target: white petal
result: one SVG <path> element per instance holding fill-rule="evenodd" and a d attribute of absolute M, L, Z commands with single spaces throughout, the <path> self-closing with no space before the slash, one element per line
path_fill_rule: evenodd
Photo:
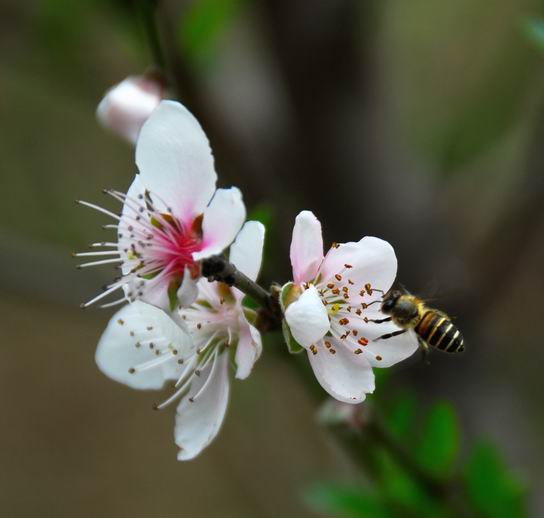
<path fill-rule="evenodd" d="M 321 385 L 331 396 L 340 401 L 354 404 L 362 402 L 368 393 L 372 393 L 375 387 L 374 382 L 374 376 L 371 366 L 362 355 L 356 355 L 350 351 L 339 341 L 326 339 L 332 343 L 332 348 L 337 352 L 333 354 L 320 342 L 317 348 L 317 355 L 308 350 L 309 359 L 315 375 Z"/>
<path fill-rule="evenodd" d="M 311 281 L 316 277 L 319 267 L 323 259 L 323 242 L 321 225 L 319 221 L 311 211 L 303 211 L 296 218 L 291 242 L 290 255 L 294 278 L 294 282 L 298 284 Z"/>
<path fill-rule="evenodd" d="M 195 376 L 188 394 L 183 399 L 177 408 L 175 430 L 175 441 L 180 450 L 178 454 L 178 460 L 190 460 L 197 456 L 205 447 L 209 445 L 218 433 L 224 418 L 227 407 L 229 392 L 228 367 L 228 353 L 222 353 L 214 365 L 210 365 L 202 372 L 200 377 Z M 192 403 L 189 398 L 194 397 L 206 382 L 209 375 L 213 375 L 204 391 Z"/>
<path fill-rule="evenodd" d="M 198 279 L 193 279 L 190 270 L 187 268 L 185 268 L 183 281 L 177 293 L 178 302 L 181 307 L 188 307 L 197 299 L 199 290 L 198 287 Z"/>
<path fill-rule="evenodd" d="M 146 76 L 130 76 L 107 91 L 97 108 L 96 114 L 99 121 L 102 125 L 135 145 L 141 127 L 158 105 L 164 94 L 164 88 L 158 81 Z"/>
<path fill-rule="evenodd" d="M 255 281 L 258 277 L 261 266 L 265 233 L 265 227 L 260 222 L 254 221 L 247 221 L 238 234 L 230 249 L 229 261 L 240 271 L 252 280 Z"/>
<path fill-rule="evenodd" d="M 156 200 L 163 201 L 166 206 L 172 209 L 173 213 L 185 223 L 191 224 L 195 216 L 201 214 L 213 195 L 217 178 L 212 154 L 207 137 L 195 117 L 181 104 L 173 101 L 162 101 L 142 127 L 136 149 L 136 162 L 145 186 Z"/>
<path fill-rule="evenodd" d="M 178 363 L 178 359 L 187 359 L 193 354 L 195 349 L 188 332 L 178 325 L 163 311 L 151 305 L 137 301 L 122 308 L 110 321 L 98 344 L 95 359 L 100 370 L 112 379 L 136 389 L 160 389 L 167 379 L 176 379 L 181 367 Z M 160 358 L 155 354 L 158 349 L 168 360 L 145 370 L 138 370 L 142 364 Z M 152 350 L 149 345 L 150 341 L 155 344 Z M 129 369 L 137 369 L 132 374 Z M 171 353 L 174 348 L 178 354 Z"/>
<path fill-rule="evenodd" d="M 323 337 L 329 330 L 330 324 L 327 311 L 315 286 L 311 285 L 301 295 L 296 301 L 289 305 L 285 313 L 285 318 L 290 329 L 291 333 L 297 342 L 304 347 L 308 347 Z"/>
<path fill-rule="evenodd" d="M 240 190 L 235 187 L 227 189 L 218 189 L 215 194 L 209 205 L 204 211 L 204 215 L 202 224 L 203 238 L 203 247 L 201 251 L 193 254 L 194 260 L 198 260 L 215 254 L 219 254 L 230 245 L 238 233 L 245 220 L 246 215 L 246 211 Z"/>
<path fill-rule="evenodd" d="M 408 331 L 400 335 L 384 340 L 373 341 L 382 335 L 400 330 L 397 326 L 390 322 L 386 322 L 381 324 L 365 323 L 362 321 L 357 322 L 352 319 L 350 323 L 350 328 L 358 331 L 357 338 L 362 337 L 368 339 L 368 344 L 364 346 L 357 344 L 350 334 L 346 341 L 351 343 L 354 350 L 358 348 L 364 352 L 360 356 L 364 356 L 373 367 L 389 367 L 409 357 L 416 352 L 419 346 L 418 340 L 414 332 Z M 380 318 L 384 318 L 384 314 L 380 314 Z"/>
<path fill-rule="evenodd" d="M 393 249 L 389 243 L 381 239 L 373 237 L 365 237 L 356 243 L 346 243 L 330 249 L 325 258 L 320 269 L 322 283 L 324 284 L 330 281 L 338 285 L 335 275 L 339 274 L 342 278 L 340 284 L 348 287 L 350 291 L 350 304 L 357 304 L 363 301 L 367 303 L 373 300 L 381 298 L 382 294 L 374 291 L 372 298 L 367 294 L 361 297 L 359 294 L 366 284 L 370 283 L 373 288 L 387 292 L 395 280 L 397 269 L 397 260 Z M 347 269 L 346 264 L 352 267 Z M 353 281 L 353 285 L 347 283 Z"/>
<path fill-rule="evenodd" d="M 251 372 L 254 364 L 260 356 L 262 351 L 262 343 L 261 336 L 258 330 L 247 321 L 244 316 L 241 316 L 240 329 L 240 334 L 235 356 L 236 366 L 237 364 L 236 378 L 241 379 L 247 378 Z"/>

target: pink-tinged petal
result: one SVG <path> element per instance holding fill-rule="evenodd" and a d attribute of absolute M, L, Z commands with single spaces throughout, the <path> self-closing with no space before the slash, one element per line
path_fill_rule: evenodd
<path fill-rule="evenodd" d="M 198 279 L 193 279 L 190 270 L 187 268 L 185 268 L 184 273 L 184 277 L 181 285 L 177 293 L 178 302 L 180 307 L 187 307 L 197 300 L 199 290 L 198 289 Z"/>
<path fill-rule="evenodd" d="M 259 331 L 246 320 L 244 316 L 240 317 L 240 334 L 235 356 L 235 360 L 237 367 L 236 374 L 236 378 L 241 379 L 247 378 L 251 372 L 253 366 L 260 356 L 262 352 L 262 339 Z"/>
<path fill-rule="evenodd" d="M 219 283 L 215 282 L 211 282 L 204 278 L 201 278 L 198 282 L 198 288 L 199 292 L 197 298 L 200 301 L 204 301 L 208 303 L 213 307 L 219 310 L 222 308 L 221 299 L 222 301 L 222 295 L 218 292 Z"/>
<path fill-rule="evenodd" d="M 185 360 L 194 354 L 195 348 L 187 331 L 173 321 L 165 312 L 151 305 L 138 301 L 124 307 L 113 316 L 99 342 L 95 357 L 97 365 L 103 373 L 116 381 L 137 389 L 160 389 L 165 381 L 178 378 L 181 367 L 177 360 L 181 359 Z M 176 354 L 171 350 L 175 348 Z"/>
<path fill-rule="evenodd" d="M 168 270 L 165 270 L 154 278 L 149 280 L 141 280 L 138 278 L 130 283 L 128 288 L 132 290 L 131 295 L 127 296 L 134 296 L 138 299 L 146 303 L 154 306 L 168 312 L 170 311 L 170 304 L 168 292 L 169 283 L 171 279 L 168 274 Z"/>
<path fill-rule="evenodd" d="M 307 348 L 314 344 L 324 336 L 330 330 L 330 323 L 327 311 L 315 286 L 311 285 L 301 295 L 297 300 L 288 306 L 285 312 L 285 319 L 294 338 L 302 346 Z"/>
<path fill-rule="evenodd" d="M 162 101 L 142 127 L 136 148 L 136 162 L 144 184 L 157 204 L 165 210 L 170 207 L 174 215 L 190 226 L 194 217 L 202 213 L 213 195 L 217 178 L 212 154 L 207 137 L 195 117 L 181 104 L 173 101 Z"/>
<path fill-rule="evenodd" d="M 202 224 L 203 238 L 203 246 L 200 252 L 193 253 L 194 260 L 199 260 L 220 253 L 231 244 L 240 230 L 245 220 L 246 212 L 241 193 L 238 188 L 233 187 L 228 189 L 218 189 L 216 192 L 209 205 L 205 210 Z"/>
<path fill-rule="evenodd" d="M 161 101 L 164 95 L 164 86 L 160 81 L 148 76 L 130 76 L 107 91 L 104 97 L 98 105 L 96 113 L 98 121 L 105 127 L 133 144 L 136 143 L 141 127 Z"/>
<path fill-rule="evenodd" d="M 247 221 L 238 234 L 230 249 L 229 261 L 240 271 L 255 282 L 259 274 L 261 267 L 264 242 L 265 232 L 265 227 L 260 222 L 254 221 Z"/>
<path fill-rule="evenodd" d="M 219 358 L 204 370 L 199 377 L 194 377 L 189 392 L 178 405 L 176 416 L 175 433 L 175 441 L 180 450 L 177 455 L 178 460 L 190 460 L 197 456 L 205 447 L 209 445 L 216 436 L 220 429 L 226 412 L 229 393 L 228 364 L 228 353 L 222 353 Z M 205 383 L 204 391 L 201 391 Z"/>
<path fill-rule="evenodd" d="M 373 292 L 371 297 L 368 293 L 359 294 L 369 282 L 372 288 L 387 292 L 395 280 L 397 269 L 397 260 L 393 249 L 389 243 L 381 239 L 373 237 L 365 237 L 356 243 L 352 242 L 339 245 L 330 249 L 325 258 L 320 269 L 322 283 L 333 282 L 337 287 L 344 286 L 348 288 L 350 296 L 349 302 L 353 305 L 363 302 L 367 303 L 377 299 L 381 299 L 382 294 L 378 292 Z"/>
<path fill-rule="evenodd" d="M 379 337 L 385 334 L 391 333 L 400 330 L 397 326 L 390 322 L 385 322 L 381 324 L 365 323 L 361 320 L 355 322 L 352 318 L 350 328 L 357 330 L 357 337 L 353 338 L 353 335 L 348 336 L 346 340 L 351 346 L 352 350 L 359 349 L 363 351 L 361 356 L 364 356 L 373 367 L 390 367 L 414 354 L 417 350 L 419 346 L 417 337 L 413 331 L 408 331 L 400 335 L 384 340 L 375 340 Z M 361 340 L 361 337 L 365 339 L 361 342 L 367 344 L 363 346 L 356 340 Z M 385 318 L 382 313 L 381 318 Z"/>
<path fill-rule="evenodd" d="M 362 355 L 355 355 L 340 342 L 334 339 L 325 339 L 332 344 L 330 349 L 326 348 L 323 342 L 319 342 L 316 355 L 308 351 L 309 360 L 315 375 L 320 384 L 331 396 L 340 401 L 347 403 L 356 404 L 362 402 L 368 394 L 373 392 L 375 387 L 374 376 L 371 366 Z M 331 351 L 335 351 L 334 355 Z"/>
<path fill-rule="evenodd" d="M 294 278 L 294 282 L 298 284 L 311 281 L 316 277 L 319 267 L 323 259 L 323 242 L 321 225 L 319 221 L 311 211 L 302 211 L 295 220 L 290 251 L 290 256 Z"/>

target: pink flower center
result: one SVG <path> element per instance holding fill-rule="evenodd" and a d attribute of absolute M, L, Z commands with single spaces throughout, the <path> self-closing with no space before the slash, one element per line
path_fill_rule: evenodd
<path fill-rule="evenodd" d="M 149 256 L 142 258 L 147 267 L 159 272 L 167 269 L 169 277 L 177 277 L 182 278 L 186 267 L 193 271 L 196 265 L 193 259 L 193 253 L 202 250 L 203 246 L 198 220 L 196 220 L 189 229 L 178 220 L 169 214 L 161 214 L 160 219 L 152 218 L 150 223 L 153 227 L 153 236 L 149 244 Z"/>

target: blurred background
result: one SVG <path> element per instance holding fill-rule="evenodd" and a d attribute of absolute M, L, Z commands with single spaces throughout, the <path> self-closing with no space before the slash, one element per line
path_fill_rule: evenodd
<path fill-rule="evenodd" d="M 544 453 L 542 297 L 544 293 L 544 74 L 544 3 L 536 0 L 411 0 L 291 0 L 164 0 L 158 8 L 157 21 L 177 93 L 203 124 L 214 149 L 221 186 L 236 185 L 242 189 L 249 212 L 268 220 L 269 231 L 263 283 L 289 279 L 288 249 L 294 216 L 302 209 L 314 210 L 323 223 L 326 242 L 355 240 L 372 234 L 391 241 L 399 258 L 401 283 L 454 316 L 466 336 L 467 351 L 460 359 L 434 353 L 428 367 L 415 358 L 398 366 L 389 376 L 394 391 L 415 394 L 424 406 L 444 399 L 455 407 L 462 430 L 462 449 L 484 436 L 499 446 L 507 463 L 530 488 L 529 514 L 544 516 Z M 265 353 L 248 382 L 236 382 L 224 427 L 216 442 L 192 463 L 177 463 L 173 437 L 174 409 L 153 413 L 156 394 L 139 394 L 104 377 L 94 365 L 94 347 L 112 312 L 77 307 L 113 276 L 109 269 L 77 272 L 69 253 L 107 236 L 102 216 L 73 204 L 76 197 L 104 204 L 101 188 L 126 189 L 135 171 L 133 148 L 97 125 L 94 111 L 104 92 L 127 76 L 144 72 L 151 62 L 140 0 L 0 0 L 0 262 L 0 319 L 3 329 L 0 386 L 3 419 L 0 429 L 0 515 L 8 517 L 175 516 L 236 517 L 317 516 L 300 498 L 307 486 L 324 480 L 360 480 L 350 458 L 315 421 L 318 403 L 302 378 L 289 365 L 278 337 L 269 338 Z"/>

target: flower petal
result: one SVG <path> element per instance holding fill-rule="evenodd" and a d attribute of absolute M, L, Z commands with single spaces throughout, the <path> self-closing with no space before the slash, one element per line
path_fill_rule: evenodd
<path fill-rule="evenodd" d="M 107 91 L 97 108 L 96 114 L 99 121 L 103 126 L 135 145 L 141 127 L 158 105 L 164 94 L 164 86 L 158 81 L 148 76 L 130 76 Z"/>
<path fill-rule="evenodd" d="M 241 379 L 247 378 L 251 372 L 254 364 L 258 359 L 262 352 L 262 343 L 261 336 L 258 330 L 248 322 L 243 315 L 240 318 L 240 328 L 239 339 L 235 355 L 235 359 L 237 367 L 236 374 L 236 378 Z"/>
<path fill-rule="evenodd" d="M 264 225 L 256 221 L 247 221 L 238 234 L 230 249 L 229 261 L 238 269 L 253 281 L 257 279 L 261 266 L 265 233 L 265 229 Z"/>
<path fill-rule="evenodd" d="M 317 290 L 314 285 L 310 285 L 301 295 L 297 300 L 288 306 L 285 312 L 285 318 L 290 329 L 291 333 L 297 342 L 304 347 L 309 347 L 320 339 L 326 334 L 330 327 L 329 317 Z"/>
<path fill-rule="evenodd" d="M 351 329 L 357 330 L 357 337 L 364 337 L 368 341 L 367 345 L 363 346 L 356 342 L 352 335 L 347 337 L 346 342 L 350 343 L 354 351 L 357 347 L 364 352 L 360 356 L 364 356 L 373 367 L 389 367 L 409 357 L 417 351 L 419 344 L 417 337 L 413 331 L 409 331 L 394 337 L 384 340 L 373 341 L 382 335 L 400 330 L 397 326 L 391 322 L 385 322 L 381 324 L 367 323 L 351 320 Z M 380 318 L 384 318 L 383 313 Z"/>
<path fill-rule="evenodd" d="M 177 362 L 188 358 L 194 353 L 195 349 L 188 332 L 178 325 L 163 311 L 151 305 L 138 301 L 124 307 L 113 316 L 99 342 L 95 357 L 97 365 L 103 373 L 116 381 L 137 389 L 160 389 L 166 380 L 178 378 L 181 366 Z"/>
<path fill-rule="evenodd" d="M 194 260 L 199 260 L 221 252 L 230 245 L 235 238 L 245 220 L 246 215 L 246 211 L 240 190 L 235 187 L 227 189 L 218 189 L 216 192 L 209 205 L 204 211 L 204 215 L 202 224 L 203 238 L 203 247 L 200 252 L 193 253 Z"/>
<path fill-rule="evenodd" d="M 217 177 L 214 167 L 214 161 L 207 137 L 195 117 L 181 104 L 173 101 L 162 101 L 142 127 L 136 148 L 136 162 L 144 184 L 155 201 L 172 209 L 173 214 L 188 225 L 192 223 L 194 217 L 202 213 L 214 193 Z"/>
<path fill-rule="evenodd" d="M 323 259 L 323 242 L 321 225 L 319 221 L 311 211 L 303 211 L 296 217 L 292 238 L 290 250 L 290 256 L 294 278 L 294 282 L 298 284 L 311 281 L 316 277 L 319 267 Z"/>
<path fill-rule="evenodd" d="M 193 279 L 190 270 L 186 267 L 184 271 L 184 275 L 182 283 L 177 293 L 178 302 L 181 307 L 187 307 L 191 305 L 197 299 L 199 291 L 198 286 L 198 279 Z"/>
<path fill-rule="evenodd" d="M 176 416 L 175 433 L 175 441 L 180 450 L 178 454 L 178 460 L 190 460 L 197 456 L 204 448 L 210 444 L 220 430 L 227 408 L 229 392 L 228 365 L 228 353 L 222 353 L 217 360 L 210 365 L 201 373 L 200 377 L 195 377 L 193 381 L 189 392 L 178 405 Z M 198 394 L 205 383 L 208 383 L 203 392 Z M 199 394 L 193 402 L 190 400 Z M 208 382 L 208 376 L 212 377 Z"/>
<path fill-rule="evenodd" d="M 320 384 L 331 396 L 340 401 L 354 404 L 362 402 L 368 393 L 372 393 L 375 387 L 374 376 L 371 366 L 362 355 L 356 355 L 349 351 L 339 340 L 331 339 L 333 354 L 325 347 L 323 341 L 319 342 L 317 349 L 317 355 L 308 350 L 309 359 L 315 375 Z"/>
<path fill-rule="evenodd" d="M 365 284 L 370 283 L 373 288 L 387 292 L 395 280 L 397 269 L 397 260 L 393 249 L 389 243 L 381 239 L 373 237 L 365 237 L 356 243 L 352 242 L 339 245 L 337 248 L 331 248 L 327 254 L 320 269 L 322 283 L 332 282 L 336 284 L 340 283 L 348 287 L 350 291 L 350 304 L 357 304 L 363 301 L 367 303 L 381 298 L 382 294 L 376 291 L 372 296 L 367 294 L 359 295 L 360 291 L 364 289 Z M 338 282 L 337 274 L 342 280 Z M 351 281 L 353 285 L 347 283 Z"/>

